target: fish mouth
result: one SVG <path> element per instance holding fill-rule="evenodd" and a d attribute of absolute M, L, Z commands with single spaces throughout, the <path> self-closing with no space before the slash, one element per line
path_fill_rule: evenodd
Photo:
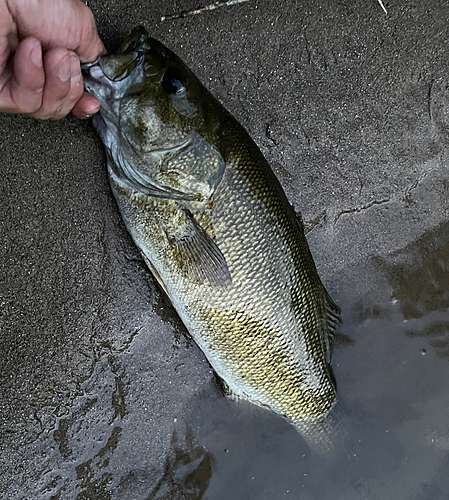
<path fill-rule="evenodd" d="M 132 53 L 117 55 L 105 55 L 92 62 L 82 64 L 81 69 L 86 90 L 100 101 L 101 97 L 119 99 L 125 95 L 130 87 L 137 84 L 141 84 L 145 80 L 144 65 L 145 58 L 143 50 L 139 49 Z"/>
<path fill-rule="evenodd" d="M 83 78 L 89 78 L 93 77 L 95 76 L 90 73 L 91 68 L 96 68 L 94 67 L 100 68 L 98 62 L 99 62 L 99 58 L 92 62 L 83 63 L 80 65 Z"/>
<path fill-rule="evenodd" d="M 104 71 L 103 64 L 109 57 L 115 58 L 122 57 L 124 65 L 129 64 L 134 62 L 136 66 L 143 58 L 145 52 L 145 48 L 148 48 L 148 43 L 149 35 L 147 30 L 142 25 L 134 28 L 127 40 L 126 39 L 118 50 L 116 54 L 110 56 L 107 54 L 98 58 L 94 61 L 80 64 L 83 77 L 97 79 L 103 76 L 107 76 L 107 72 Z M 103 72 L 102 76 L 96 68 L 97 67 Z M 110 80 L 115 81 L 115 78 L 107 78 Z M 91 68 L 94 73 L 91 73 Z"/>
<path fill-rule="evenodd" d="M 95 61 L 81 64 L 81 70 L 85 89 L 95 97 L 97 97 L 96 92 L 96 86 L 106 87 L 110 85 L 108 85 L 108 80 L 101 68 L 99 64 L 99 58 Z"/>
<path fill-rule="evenodd" d="M 94 79 L 98 79 L 104 76 L 111 82 L 118 83 L 125 80 L 143 66 L 145 55 L 145 51 L 139 48 L 130 53 L 110 55 L 107 54 L 92 62 L 85 63 L 81 65 L 81 69 L 84 74 Z"/>

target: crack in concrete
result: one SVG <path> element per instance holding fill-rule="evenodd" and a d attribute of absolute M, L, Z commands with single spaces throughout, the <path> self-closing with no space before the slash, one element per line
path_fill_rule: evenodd
<path fill-rule="evenodd" d="M 411 201 L 410 196 L 411 191 L 417 189 L 424 179 L 428 176 L 428 172 L 424 172 L 423 174 L 419 176 L 411 183 L 407 186 L 404 191 L 403 196 L 394 196 L 394 195 L 390 198 L 379 200 L 375 200 L 361 207 L 347 209 L 342 211 L 337 215 L 335 219 L 335 224 L 341 216 L 347 214 L 358 213 L 370 208 L 374 206 L 381 205 L 391 201 L 402 201 L 408 203 Z"/>
<path fill-rule="evenodd" d="M 183 11 L 179 13 L 171 15 L 163 16 L 161 17 L 161 21 L 168 21 L 183 18 L 188 16 L 202 14 L 202 13 L 214 10 L 218 8 L 225 7 L 233 5 L 248 2 L 251 0 L 228 0 L 226 1 L 218 1 L 212 4 L 207 5 L 203 7 L 201 7 L 187 11 Z"/>
<path fill-rule="evenodd" d="M 341 211 L 336 217 L 335 220 L 335 224 L 341 216 L 347 214 L 358 213 L 368 209 L 374 206 L 381 205 L 391 201 L 390 197 L 385 199 L 379 200 L 375 200 L 361 207 L 353 208 Z"/>

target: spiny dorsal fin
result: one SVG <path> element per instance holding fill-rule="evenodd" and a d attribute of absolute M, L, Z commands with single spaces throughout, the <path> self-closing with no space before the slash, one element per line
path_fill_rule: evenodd
<path fill-rule="evenodd" d="M 337 325 L 341 322 L 340 309 L 334 302 L 326 290 L 324 288 L 324 292 L 325 310 L 326 312 L 323 337 L 323 341 L 325 349 L 326 362 L 330 364 L 333 350 L 335 329 Z"/>

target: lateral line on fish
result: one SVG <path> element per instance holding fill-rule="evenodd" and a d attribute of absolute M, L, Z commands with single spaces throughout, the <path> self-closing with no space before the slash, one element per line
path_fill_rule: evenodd
<path fill-rule="evenodd" d="M 217 8 L 229 6 L 246 2 L 250 0 L 228 0 L 226 1 L 221 1 L 201 7 L 187 11 L 183 11 L 177 14 L 174 14 L 161 17 L 161 21 L 168 21 L 172 20 L 186 17 L 192 15 L 196 15 L 217 9 Z"/>

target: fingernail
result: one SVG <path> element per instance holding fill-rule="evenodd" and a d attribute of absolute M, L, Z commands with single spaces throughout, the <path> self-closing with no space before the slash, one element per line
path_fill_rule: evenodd
<path fill-rule="evenodd" d="M 32 61 L 34 65 L 38 67 L 42 67 L 42 50 L 39 42 L 36 41 L 30 53 L 30 56 Z"/>
<path fill-rule="evenodd" d="M 56 73 L 59 79 L 63 82 L 67 82 L 71 76 L 71 63 L 69 55 L 65 55 L 56 66 Z"/>
<path fill-rule="evenodd" d="M 81 78 L 81 71 L 79 58 L 75 56 L 71 56 L 71 85 L 74 85 L 78 83 Z"/>
<path fill-rule="evenodd" d="M 95 107 L 97 108 L 94 108 L 84 112 L 85 117 L 88 118 L 89 118 L 95 114 L 99 112 L 99 107 Z"/>

